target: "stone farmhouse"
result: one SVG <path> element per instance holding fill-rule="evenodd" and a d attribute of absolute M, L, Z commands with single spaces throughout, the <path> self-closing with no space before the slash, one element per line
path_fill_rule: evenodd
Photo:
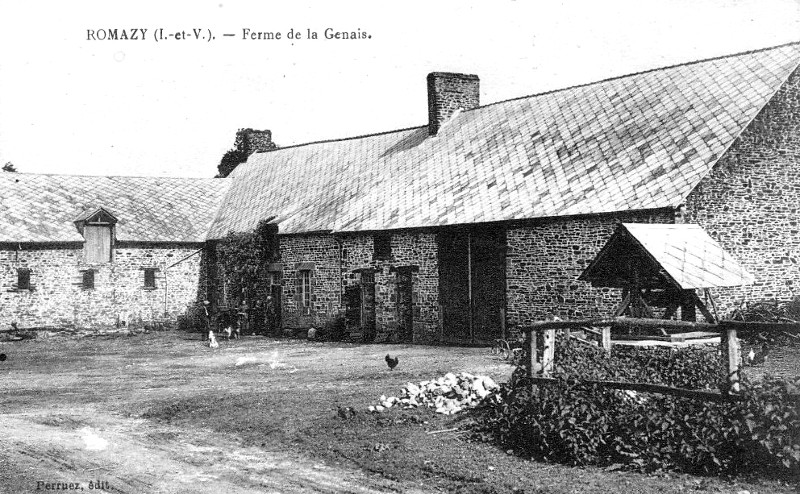
<path fill-rule="evenodd" d="M 236 304 L 241 295 L 225 289 L 232 274 L 221 268 L 219 247 L 230 233 L 247 233 L 266 223 L 275 241 L 263 257 L 257 283 L 246 297 L 261 300 L 271 293 L 279 302 L 281 324 L 285 329 L 317 327 L 343 315 L 353 339 L 469 344 L 486 342 L 526 322 L 552 314 L 567 318 L 609 315 L 620 301 L 622 291 L 578 279 L 621 223 L 697 224 L 753 277 L 753 284 L 714 290 L 715 301 L 723 314 L 745 301 L 791 299 L 800 285 L 800 227 L 800 43 L 663 68 L 481 106 L 478 76 L 446 73 L 428 75 L 428 125 L 371 135 L 306 144 L 255 153 L 223 179 L 173 179 L 3 174 L 0 178 L 0 297 L 3 319 L 29 326 L 113 324 L 128 310 L 145 319 L 156 313 L 173 320 L 191 313 L 205 297 L 220 306 Z M 704 267 L 702 252 L 690 265 Z"/>

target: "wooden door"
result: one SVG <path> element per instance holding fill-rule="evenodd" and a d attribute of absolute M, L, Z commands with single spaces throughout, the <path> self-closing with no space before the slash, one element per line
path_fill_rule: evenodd
<path fill-rule="evenodd" d="M 365 271 L 361 273 L 361 326 L 364 343 L 373 341 L 376 335 L 376 314 L 375 291 L 375 280 L 373 272 Z"/>
<path fill-rule="evenodd" d="M 472 277 L 472 342 L 477 344 L 490 343 L 495 339 L 501 337 L 506 299 L 505 252 L 506 238 L 504 229 L 496 228 L 482 228 L 471 231 Z"/>
<path fill-rule="evenodd" d="M 471 343 L 470 318 L 469 271 L 468 261 L 469 247 L 466 232 L 462 230 L 447 230 L 439 233 L 437 238 L 439 259 L 439 299 L 442 309 L 443 341 L 449 343 Z"/>
<path fill-rule="evenodd" d="M 443 340 L 448 343 L 471 344 L 488 343 L 501 336 L 505 304 L 505 240 L 505 229 L 482 227 L 469 229 L 451 229 L 440 232 L 437 238 L 439 257 L 439 290 L 443 321 Z"/>
<path fill-rule="evenodd" d="M 397 270 L 397 304 L 399 335 L 400 340 L 404 342 L 413 342 L 413 336 L 413 274 L 411 269 L 401 269 Z"/>

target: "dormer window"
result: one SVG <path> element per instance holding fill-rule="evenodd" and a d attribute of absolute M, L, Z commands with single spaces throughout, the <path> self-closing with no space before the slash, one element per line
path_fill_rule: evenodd
<path fill-rule="evenodd" d="M 79 232 L 84 236 L 84 254 L 83 259 L 85 263 L 95 264 L 98 263 L 107 263 L 113 261 L 114 227 L 117 221 L 115 216 L 103 208 L 97 208 L 88 210 L 79 216 L 74 222 Z"/>

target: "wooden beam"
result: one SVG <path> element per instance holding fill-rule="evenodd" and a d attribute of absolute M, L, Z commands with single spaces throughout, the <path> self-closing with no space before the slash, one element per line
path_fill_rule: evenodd
<path fill-rule="evenodd" d="M 598 337 L 602 337 L 602 331 L 592 327 L 593 328 L 587 327 L 582 327 L 581 330 L 587 333 L 594 335 Z"/>
<path fill-rule="evenodd" d="M 533 377 L 534 364 L 536 361 L 536 354 L 535 356 L 536 349 L 535 345 L 536 333 L 535 331 L 529 331 L 525 333 L 525 337 L 524 346 L 526 355 L 525 359 L 525 363 L 526 373 L 528 377 Z"/>
<path fill-rule="evenodd" d="M 723 320 L 718 323 L 720 330 L 725 329 L 734 329 L 740 332 L 778 332 L 790 330 L 800 331 L 800 323 L 784 323 L 754 322 L 731 321 Z"/>
<path fill-rule="evenodd" d="M 704 330 L 714 331 L 719 330 L 718 325 L 704 322 L 692 322 L 657 319 L 649 319 L 626 317 L 617 317 L 615 318 L 591 319 L 564 321 L 537 321 L 532 323 L 528 326 L 520 329 L 523 331 L 529 331 L 547 329 L 562 329 L 567 328 L 576 329 L 580 329 L 584 327 L 600 327 L 604 326 L 662 328 L 673 329 Z M 783 324 L 782 329 L 794 329 L 792 326 Z M 794 326 L 800 327 L 800 323 Z"/>
<path fill-rule="evenodd" d="M 614 317 L 618 317 L 622 315 L 628 307 L 630 303 L 631 299 L 629 290 L 625 290 L 623 299 L 617 307 L 614 313 Z"/>
<path fill-rule="evenodd" d="M 693 293 L 693 298 L 694 296 L 696 306 L 700 311 L 704 318 L 709 322 L 715 323 L 717 320 L 709 311 L 705 305 L 697 295 L 696 293 Z"/>
<path fill-rule="evenodd" d="M 736 400 L 737 396 L 729 395 L 712 391 L 694 390 L 647 383 L 638 383 L 611 381 L 594 380 L 584 380 L 578 384 L 583 386 L 594 385 L 598 385 L 605 388 L 643 392 L 649 393 L 664 394 L 682 397 L 701 399 L 709 401 L 718 401 L 722 402 Z M 533 378 L 534 383 L 539 384 L 555 384 L 559 382 L 564 382 L 553 378 L 540 378 Z"/>
<path fill-rule="evenodd" d="M 604 326 L 629 327 L 661 328 L 693 331 L 702 330 L 719 332 L 725 329 L 735 329 L 740 332 L 767 332 L 800 331 L 800 323 L 768 323 L 735 321 L 723 320 L 716 324 L 705 322 L 697 322 L 657 319 L 650 319 L 623 317 L 615 318 L 589 319 L 566 321 L 535 321 L 528 326 L 519 329 L 524 332 L 547 329 L 581 329 L 585 327 L 600 327 Z"/>
<path fill-rule="evenodd" d="M 740 349 L 736 329 L 727 329 L 721 333 L 721 358 L 720 367 L 724 374 L 721 389 L 728 394 L 738 394 L 740 391 L 740 377 L 739 373 L 741 362 Z"/>
<path fill-rule="evenodd" d="M 604 326 L 600 329 L 602 330 L 601 345 L 606 354 L 606 356 L 610 356 L 611 352 L 611 326 Z"/>
<path fill-rule="evenodd" d="M 504 307 L 500 309 L 500 316 L 501 334 L 501 338 L 505 340 L 506 338 L 506 310 Z"/>
<path fill-rule="evenodd" d="M 714 316 L 714 320 L 715 322 L 719 321 L 719 317 L 716 305 L 712 294 L 709 288 L 705 288 L 704 291 L 706 299 L 710 303 Z"/>

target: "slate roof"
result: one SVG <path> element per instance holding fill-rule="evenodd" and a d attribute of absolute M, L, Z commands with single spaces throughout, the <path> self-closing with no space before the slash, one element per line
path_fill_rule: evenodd
<path fill-rule="evenodd" d="M 0 173 L 0 242 L 47 242 L 84 241 L 73 221 L 102 207 L 116 217 L 116 238 L 120 241 L 174 242 L 200 242 L 204 241 L 229 184 L 230 179 L 204 179 L 137 177 L 116 177 L 30 174 L 22 173 Z"/>
<path fill-rule="evenodd" d="M 627 259 L 638 258 L 643 253 L 650 262 L 655 264 L 664 281 L 680 289 L 693 289 L 735 286 L 753 284 L 754 278 L 743 267 L 698 225 L 692 224 L 635 224 L 623 223 L 617 230 L 597 256 L 578 279 L 589 281 L 598 286 L 624 287 L 618 274 L 625 271 Z"/>
<path fill-rule="evenodd" d="M 489 105 L 460 113 L 447 123 L 436 137 L 428 137 L 427 126 L 349 139 L 314 143 L 254 155 L 234 171 L 232 185 L 210 232 L 211 239 L 254 228 L 260 219 L 274 217 L 281 233 L 320 231 L 358 231 L 419 227 L 659 208 L 678 206 L 800 63 L 800 44 L 794 44 L 670 67 Z"/>

